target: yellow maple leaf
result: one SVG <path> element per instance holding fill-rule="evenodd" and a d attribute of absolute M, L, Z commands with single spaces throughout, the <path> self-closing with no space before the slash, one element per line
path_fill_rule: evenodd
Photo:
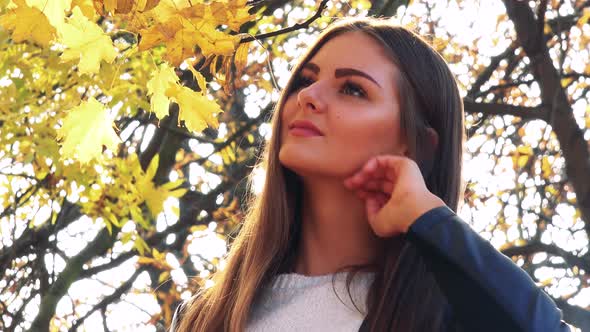
<path fill-rule="evenodd" d="M 87 163 L 92 160 L 100 157 L 102 154 L 103 145 L 112 151 L 116 151 L 118 145 L 121 141 L 113 128 L 113 122 L 103 105 L 94 98 L 90 99 L 69 111 L 63 122 L 62 126 L 58 131 L 58 141 L 63 139 L 62 146 L 62 156 L 68 158 L 75 158 L 82 163 Z"/>
<path fill-rule="evenodd" d="M 215 25 L 225 25 L 234 31 L 239 31 L 240 27 L 245 23 L 254 20 L 255 15 L 249 15 L 250 6 L 246 6 L 244 1 L 230 1 L 229 3 L 220 1 L 216 2 L 212 2 L 204 6 L 204 19 Z"/>
<path fill-rule="evenodd" d="M 195 30 L 195 26 L 181 15 L 177 15 L 164 23 L 157 24 L 147 29 L 140 30 L 141 38 L 139 45 L 139 50 L 145 50 L 164 43 L 167 49 L 164 58 L 174 66 L 179 66 L 185 59 L 194 55 L 194 48 L 197 43 L 199 33 Z"/>
<path fill-rule="evenodd" d="M 16 7 L 0 17 L 0 26 L 7 30 L 13 30 L 12 35 L 14 42 L 19 43 L 27 40 L 32 41 L 44 47 L 48 47 L 51 42 L 55 39 L 56 33 L 56 29 L 53 27 L 45 14 L 37 8 L 30 6 L 23 0 L 14 0 Z"/>
<path fill-rule="evenodd" d="M 128 29 L 131 31 L 138 31 L 142 39 L 145 37 L 144 34 L 149 34 L 155 31 L 147 32 L 158 26 L 155 30 L 160 29 L 162 25 L 167 26 L 174 25 L 174 22 L 178 22 L 179 17 L 183 17 L 188 18 L 195 7 L 204 6 L 203 4 L 197 3 L 193 0 L 192 1 L 193 4 L 187 0 L 160 0 L 154 8 L 140 12 L 136 12 L 129 16 L 128 24 Z M 172 29 L 165 28 L 172 31 L 170 38 L 174 37 L 176 31 L 182 27 L 179 26 Z M 142 43 L 140 40 L 140 49 Z M 146 2 L 146 9 L 148 6 Z"/>
<path fill-rule="evenodd" d="M 182 25 L 179 18 L 175 16 L 175 18 L 168 21 L 164 24 L 165 23 L 159 23 L 152 26 L 146 29 L 141 29 L 140 31 L 141 39 L 138 47 L 140 51 L 146 50 L 148 49 L 166 42 L 169 42 L 175 38 L 177 31 L 181 29 Z"/>
<path fill-rule="evenodd" d="M 137 263 L 140 265 L 151 265 L 159 270 L 166 271 L 163 273 L 168 273 L 169 278 L 169 271 L 173 269 L 171 265 L 167 262 L 166 257 L 166 252 L 161 253 L 154 248 L 152 250 L 152 257 L 142 256 L 138 257 Z M 159 277 L 162 278 L 162 273 Z"/>
<path fill-rule="evenodd" d="M 210 21 L 215 24 L 224 24 L 228 19 L 228 11 L 227 4 L 221 2 L 213 1 L 208 6 L 204 7 L 204 16 Z"/>
<path fill-rule="evenodd" d="M 542 174 L 544 178 L 549 178 L 549 177 L 552 173 L 552 166 L 549 160 L 548 156 L 543 156 L 543 157 L 541 160 L 541 166 Z"/>
<path fill-rule="evenodd" d="M 196 92 L 186 87 L 178 85 L 174 85 L 168 89 L 166 94 L 179 105 L 179 121 L 184 121 L 187 128 L 192 131 L 201 131 L 207 127 L 208 125 L 216 128 L 218 124 L 217 118 L 215 116 L 223 111 L 215 101 L 209 99 L 200 92 Z"/>
<path fill-rule="evenodd" d="M 232 0 L 234 1 L 230 1 L 232 5 L 237 6 L 245 6 L 247 4 L 248 0 Z"/>
<path fill-rule="evenodd" d="M 583 13 L 583 14 L 579 19 L 576 25 L 581 28 L 585 24 L 590 20 L 590 8 L 584 8 Z"/>
<path fill-rule="evenodd" d="M 215 20 L 210 16 L 201 16 L 187 10 L 199 7 L 196 5 L 182 12 L 165 22 L 156 24 L 146 29 L 140 29 L 141 40 L 139 44 L 139 50 L 145 50 L 164 43 L 167 49 L 165 59 L 173 65 L 178 66 L 186 59 L 194 55 L 194 47 L 198 45 L 205 57 L 211 54 L 228 56 L 233 54 L 241 38 L 241 35 L 232 35 L 219 31 L 215 27 Z"/>
<path fill-rule="evenodd" d="M 66 15 L 66 11 L 69 11 L 71 7 L 71 0 L 25 0 L 29 5 L 38 9 L 43 12 L 48 19 L 50 24 L 55 27 L 58 31 L 64 23 Z"/>
<path fill-rule="evenodd" d="M 117 55 L 116 51 L 109 36 L 96 24 L 90 21 L 82 13 L 80 7 L 75 7 L 72 12 L 72 15 L 60 30 L 60 42 L 66 46 L 66 50 L 62 53 L 62 60 L 66 61 L 79 59 L 79 72 L 83 74 L 86 73 L 96 73 L 99 71 L 101 59 L 111 64 Z"/>
<path fill-rule="evenodd" d="M 166 52 L 165 59 L 171 63 L 175 66 L 179 66 L 185 59 L 194 55 L 194 48 L 198 41 L 199 36 L 192 27 L 190 28 L 183 28 L 177 31 L 174 37 L 166 43 Z"/>
<path fill-rule="evenodd" d="M 99 14 L 105 16 L 109 13 L 114 13 L 114 12 L 117 7 L 117 1 L 115 0 L 93 0 L 93 2 L 94 6 Z"/>
<path fill-rule="evenodd" d="M 98 11 L 102 14 L 112 13 L 123 14 L 135 13 L 137 11 L 141 12 L 149 10 L 156 6 L 161 0 L 138 0 L 140 1 L 132 0 L 93 0 L 94 4 Z"/>
<path fill-rule="evenodd" d="M 207 87 L 206 86 L 206 81 L 204 76 L 194 68 L 194 62 L 189 61 L 187 62 L 189 71 L 193 74 L 194 79 L 196 80 L 198 85 L 200 89 L 200 91 L 205 91 Z"/>
<path fill-rule="evenodd" d="M 160 186 L 156 186 L 153 181 L 155 175 L 159 164 L 159 156 L 157 153 L 152 159 L 145 174 L 141 171 L 135 176 L 138 178 L 137 185 L 140 194 L 145 201 L 153 217 L 156 217 L 163 209 L 164 201 L 170 197 L 175 197 L 177 198 L 183 196 L 189 189 L 183 188 L 172 190 L 172 189 L 176 188 L 185 180 L 181 179 L 174 182 L 169 182 Z"/>
<path fill-rule="evenodd" d="M 142 256 L 144 256 L 145 251 L 150 249 L 149 248 L 149 247 L 145 241 L 139 235 L 135 234 L 134 247 L 139 253 Z"/>
<path fill-rule="evenodd" d="M 149 182 L 142 182 L 139 188 L 151 213 L 154 218 L 163 210 L 163 205 L 164 201 L 168 198 L 168 192 L 160 187 L 156 187 L 150 180 Z"/>
<path fill-rule="evenodd" d="M 71 9 L 72 9 L 77 6 L 80 7 L 80 8 L 82 12 L 89 20 L 94 21 L 98 18 L 98 14 L 92 0 L 72 0 Z"/>
<path fill-rule="evenodd" d="M 239 31 L 241 26 L 245 23 L 251 21 L 255 18 L 255 15 L 249 15 L 250 6 L 230 6 L 227 11 L 228 17 L 225 23 L 228 27 L 234 31 Z"/>
<path fill-rule="evenodd" d="M 138 0 L 137 9 L 139 11 L 148 11 L 152 9 L 158 5 L 160 1 L 161 0 L 140 0 L 139 2 Z"/>
<path fill-rule="evenodd" d="M 155 8 L 154 7 L 151 14 L 161 22 L 166 22 L 171 18 L 175 16 L 182 10 L 186 8 L 191 7 L 191 0 L 161 0 Z"/>
<path fill-rule="evenodd" d="M 234 52 L 241 38 L 240 36 L 236 35 L 233 36 L 217 30 L 213 25 L 207 22 L 203 22 L 197 26 L 191 25 L 193 28 L 193 33 L 197 44 L 201 49 L 203 55 L 207 57 L 211 54 L 220 55 L 232 55 Z"/>
<path fill-rule="evenodd" d="M 234 58 L 238 78 L 241 74 L 246 65 L 248 60 L 249 48 L 249 44 L 245 43 L 246 44 L 241 44 L 237 49 L 235 53 Z"/>
<path fill-rule="evenodd" d="M 516 151 L 511 153 L 512 158 L 513 162 L 513 165 L 517 165 L 521 168 L 525 166 L 528 162 L 530 158 L 534 155 L 533 149 L 529 146 L 519 146 Z"/>
<path fill-rule="evenodd" d="M 170 86 L 177 83 L 179 79 L 173 68 L 166 63 L 162 63 L 157 70 L 152 73 L 152 78 L 147 82 L 148 96 L 151 96 L 151 103 L 150 110 L 155 113 L 158 118 L 161 119 L 168 114 L 169 108 L 169 99 L 166 95 L 166 92 Z"/>

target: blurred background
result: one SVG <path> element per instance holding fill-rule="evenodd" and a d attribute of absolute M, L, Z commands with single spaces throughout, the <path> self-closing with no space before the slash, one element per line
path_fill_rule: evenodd
<path fill-rule="evenodd" d="M 43 45 L 38 27 L 24 31 L 19 22 L 35 16 L 9 16 L 28 6 L 51 19 L 57 17 L 51 0 L 0 1 L 0 229 L 0 331 L 165 331 L 179 302 L 212 283 L 206 277 L 224 266 L 224 255 L 238 231 L 248 192 L 256 193 L 264 181 L 263 171 L 255 166 L 262 142 L 270 137 L 269 116 L 293 64 L 319 32 L 336 18 L 354 16 L 384 16 L 421 34 L 445 57 L 455 75 L 464 100 L 467 136 L 464 171 L 467 187 L 460 215 L 470 226 L 526 271 L 556 302 L 568 323 L 590 332 L 590 304 L 588 236 L 590 232 L 590 1 L 569 0 L 411 1 L 380 0 L 288 1 L 284 0 L 230 1 L 217 29 L 231 36 L 241 33 L 251 35 L 225 55 L 209 52 L 201 45 L 181 51 L 182 61 L 174 62 L 171 43 L 143 50 L 148 34 L 134 33 L 127 14 L 144 19 L 143 13 L 124 10 L 124 0 L 113 10 L 101 1 L 65 1 L 67 8 L 59 13 L 68 19 L 75 5 L 111 39 L 118 53 L 112 65 L 103 62 L 96 74 L 81 74 L 82 64 L 61 61 L 59 43 Z M 58 131 L 64 126 L 64 112 L 91 95 L 103 104 L 121 141 L 117 149 L 99 149 L 100 161 L 86 163 L 65 156 Z M 217 117 L 219 123 L 200 131 L 192 130 L 174 102 L 164 117 L 151 112 L 149 82 L 162 58 L 172 62 L 181 83 L 216 102 L 223 111 Z M 150 1 L 156 10 L 167 3 L 171 19 L 192 2 Z M 80 144 L 102 139 L 101 132 L 78 132 Z"/>

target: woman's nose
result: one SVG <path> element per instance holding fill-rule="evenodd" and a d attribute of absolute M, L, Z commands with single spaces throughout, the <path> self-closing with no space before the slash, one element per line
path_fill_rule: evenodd
<path fill-rule="evenodd" d="M 297 105 L 305 111 L 319 112 L 323 112 L 325 109 L 325 104 L 322 98 L 321 89 L 321 85 L 319 82 L 315 82 L 299 91 L 297 97 Z"/>

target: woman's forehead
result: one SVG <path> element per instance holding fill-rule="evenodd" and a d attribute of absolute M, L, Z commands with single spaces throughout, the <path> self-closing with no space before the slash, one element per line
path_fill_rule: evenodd
<path fill-rule="evenodd" d="M 368 74 L 376 80 L 383 86 L 388 82 L 392 83 L 392 78 L 399 73 L 393 61 L 388 56 L 379 42 L 367 35 L 361 32 L 348 32 L 334 37 L 326 42 L 302 67 L 314 71 L 334 73 L 339 68 L 351 68 L 359 70 Z"/>

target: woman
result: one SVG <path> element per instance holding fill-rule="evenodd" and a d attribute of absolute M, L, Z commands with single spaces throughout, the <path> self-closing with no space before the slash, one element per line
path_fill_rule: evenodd
<path fill-rule="evenodd" d="M 553 301 L 535 285 L 528 275 L 470 229 L 455 213 L 461 198 L 461 166 L 464 136 L 462 103 L 455 81 L 445 62 L 428 44 L 408 30 L 377 19 L 350 19 L 331 25 L 301 59 L 279 101 L 272 120 L 273 135 L 264 152 L 265 183 L 262 193 L 254 198 L 240 233 L 231 248 L 225 269 L 216 275 L 216 284 L 184 304 L 176 312 L 172 330 L 177 331 L 505 331 L 569 331 Z M 342 276 L 346 276 L 350 301 L 359 310 L 354 311 L 336 292 L 326 292 Z M 350 286 L 355 286 L 357 299 L 353 299 Z"/>

